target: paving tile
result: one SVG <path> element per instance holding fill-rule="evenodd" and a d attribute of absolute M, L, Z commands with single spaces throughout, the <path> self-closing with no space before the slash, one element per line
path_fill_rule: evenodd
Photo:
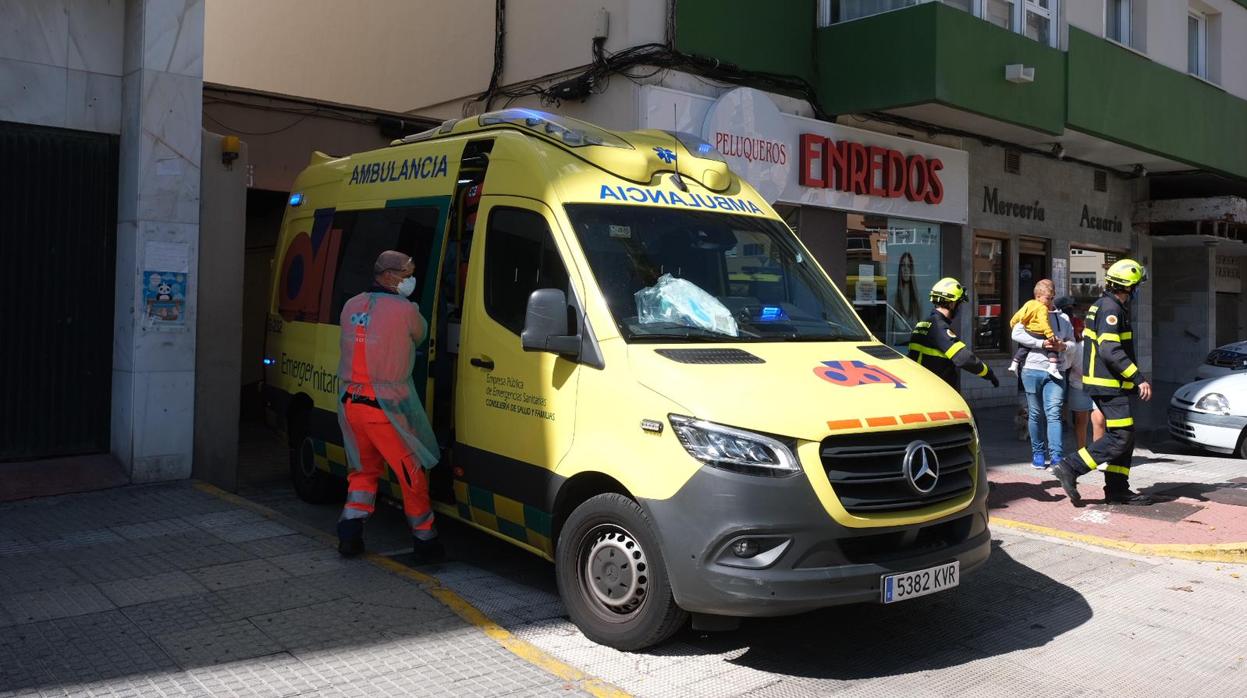
<path fill-rule="evenodd" d="M 196 530 L 195 526 L 182 518 L 172 518 L 111 527 L 113 531 L 127 540 L 139 540 L 161 536 L 183 533 Z"/>
<path fill-rule="evenodd" d="M 318 692 L 330 686 L 329 681 L 319 675 L 312 669 L 288 653 L 283 652 L 247 660 L 230 662 L 208 667 L 191 669 L 187 672 L 212 696 L 290 696 Z"/>
<path fill-rule="evenodd" d="M 85 579 L 66 566 L 47 561 L 43 558 L 23 555 L 18 558 L 11 558 L 0 564 L 0 594 L 6 594 L 48 590 L 81 584 Z"/>
<path fill-rule="evenodd" d="M 299 576 L 344 570 L 353 566 L 355 561 L 343 559 L 336 550 L 323 547 L 317 550 L 298 552 L 276 557 L 269 558 L 268 562 L 273 564 L 291 576 Z"/>
<path fill-rule="evenodd" d="M 293 534 L 243 542 L 238 545 L 239 548 L 258 558 L 271 558 L 296 553 L 327 549 L 325 544 L 313 538 L 299 534 Z"/>
<path fill-rule="evenodd" d="M 238 543 L 290 535 L 296 532 L 291 529 L 274 521 L 264 520 L 265 521 L 234 524 L 210 528 L 211 533 L 221 539 L 233 543 Z"/>
<path fill-rule="evenodd" d="M 185 549 L 167 552 L 162 555 L 167 561 L 177 569 L 185 571 L 195 570 L 212 566 L 239 562 L 254 559 L 253 555 L 236 545 L 223 543 L 205 546 L 197 549 Z"/>
<path fill-rule="evenodd" d="M 4 606 L 12 622 L 17 623 L 27 623 L 99 612 L 114 609 L 114 604 L 92 584 L 80 584 L 55 589 L 6 595 L 0 598 L 0 605 Z"/>
<path fill-rule="evenodd" d="M 281 652 L 282 648 L 248 620 L 240 620 L 203 626 L 192 630 L 159 634 L 154 639 L 182 668 L 188 668 L 248 659 Z"/>
<path fill-rule="evenodd" d="M 210 531 L 216 529 L 244 524 L 253 524 L 270 521 L 262 515 L 243 509 L 231 508 L 225 510 L 209 513 L 183 517 L 185 521 L 198 528 Z"/>
<path fill-rule="evenodd" d="M 125 541 L 121 536 L 109 529 L 102 528 L 89 530 L 66 533 L 56 538 L 42 542 L 41 546 L 44 550 L 53 552 Z"/>
<path fill-rule="evenodd" d="M 206 588 L 186 573 L 181 571 L 174 571 L 150 576 L 102 583 L 98 585 L 101 591 L 118 607 L 129 606 L 165 599 L 208 592 Z"/>
<path fill-rule="evenodd" d="M 42 689 L 41 695 L 69 698 L 94 698 L 103 696 L 126 698 L 153 696 L 207 698 L 212 694 L 187 673 L 179 671 L 131 675 L 111 679 L 68 683 Z"/>
<path fill-rule="evenodd" d="M 194 579 L 209 589 L 214 591 L 247 585 L 288 576 L 286 572 L 269 562 L 262 560 L 248 560 L 244 561 L 193 569 L 189 573 Z"/>
<path fill-rule="evenodd" d="M 423 612 L 418 610 L 389 607 L 339 599 L 333 601 L 252 618 L 254 624 L 285 648 L 298 649 L 365 643 L 376 638 L 382 631 L 392 630 L 396 633 L 434 633 L 443 628 L 461 627 L 464 621 L 441 612 Z"/>
<path fill-rule="evenodd" d="M 161 573 L 176 571 L 178 567 L 163 555 L 150 554 L 133 556 L 121 556 L 74 565 L 73 569 L 81 578 L 91 582 L 100 583 L 147 577 Z"/>
<path fill-rule="evenodd" d="M 94 681 L 142 673 L 176 669 L 171 659 L 144 633 L 119 612 L 111 611 L 102 613 L 31 623 L 10 628 L 2 635 L 7 642 L 0 642 L 0 660 L 28 667 L 38 666 L 49 680 L 44 685 L 63 685 L 77 682 Z"/>

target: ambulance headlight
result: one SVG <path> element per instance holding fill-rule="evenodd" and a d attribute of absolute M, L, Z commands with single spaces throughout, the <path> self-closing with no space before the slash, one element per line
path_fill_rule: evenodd
<path fill-rule="evenodd" d="M 794 443 L 786 443 L 777 438 L 678 415 L 669 415 L 669 420 L 678 439 L 691 456 L 707 465 L 747 474 L 778 477 L 795 474 L 801 469 L 793 453 Z"/>
<path fill-rule="evenodd" d="M 1223 395 L 1219 393 L 1208 393 L 1199 399 L 1195 405 L 1196 409 L 1208 412 L 1225 415 L 1230 414 L 1230 406 L 1227 398 Z"/>

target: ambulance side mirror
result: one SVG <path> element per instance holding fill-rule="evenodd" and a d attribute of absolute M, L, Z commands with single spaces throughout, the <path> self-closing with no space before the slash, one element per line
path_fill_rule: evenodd
<path fill-rule="evenodd" d="M 560 289 L 547 288 L 535 290 L 528 299 L 524 326 L 521 336 L 522 348 L 526 351 L 542 351 L 554 353 L 567 357 L 579 357 L 581 350 L 581 337 L 577 335 L 569 335 L 568 306 L 565 292 Z"/>

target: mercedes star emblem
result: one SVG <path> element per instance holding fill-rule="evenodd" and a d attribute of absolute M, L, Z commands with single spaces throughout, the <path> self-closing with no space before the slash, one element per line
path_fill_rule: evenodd
<path fill-rule="evenodd" d="M 903 471 L 907 481 L 912 490 L 919 495 L 931 494 L 939 480 L 939 464 L 937 455 L 931 445 L 921 440 L 915 440 L 907 446 L 903 461 Z"/>

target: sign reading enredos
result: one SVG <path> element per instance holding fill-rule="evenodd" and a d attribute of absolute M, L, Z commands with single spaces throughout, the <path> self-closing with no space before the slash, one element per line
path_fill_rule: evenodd
<path fill-rule="evenodd" d="M 646 86 L 641 89 L 641 127 L 697 133 L 717 148 L 732 168 L 772 203 L 800 204 L 920 220 L 966 223 L 968 212 L 968 154 L 963 151 L 779 112 L 775 102 L 766 93 L 750 88 L 736 88 L 716 99 L 660 87 Z"/>

